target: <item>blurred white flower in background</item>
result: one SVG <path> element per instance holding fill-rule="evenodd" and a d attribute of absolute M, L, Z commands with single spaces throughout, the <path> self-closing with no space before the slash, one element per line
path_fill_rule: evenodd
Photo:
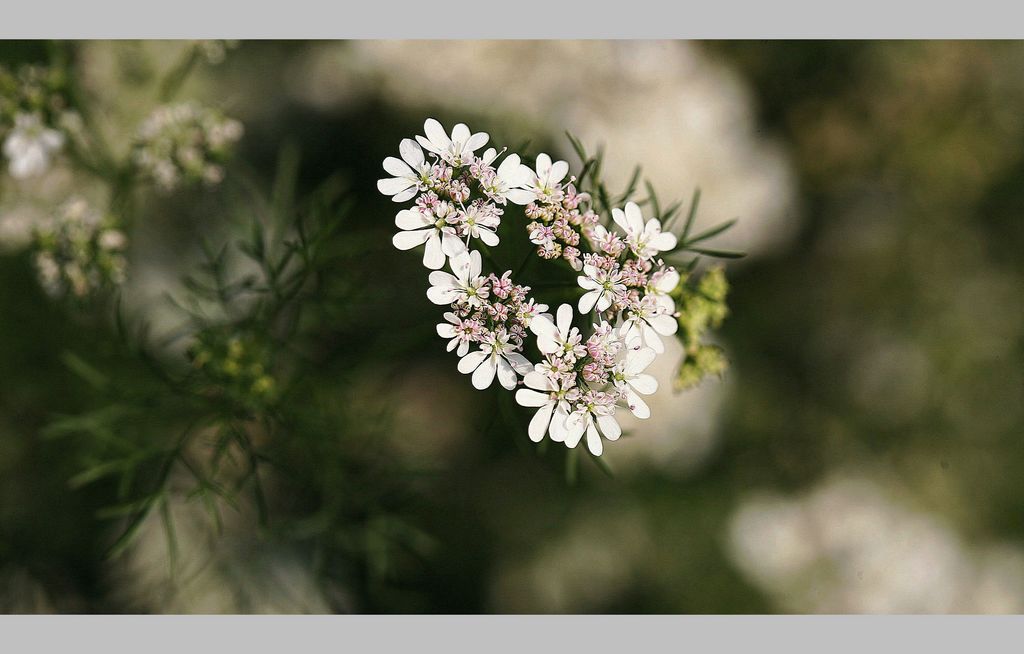
<path fill-rule="evenodd" d="M 827 613 L 1018 613 L 1024 610 L 1024 551 L 1010 546 L 970 546 L 938 516 L 915 509 L 879 483 L 863 476 L 835 475 L 799 497 L 787 498 L 770 495 L 754 495 L 743 501 L 730 520 L 727 549 L 735 565 L 785 611 Z"/>
<path fill-rule="evenodd" d="M 48 170 L 53 156 L 63 147 L 64 137 L 61 132 L 45 126 L 39 115 L 20 113 L 15 118 L 15 126 L 5 139 L 2 147 L 3 153 L 9 160 L 9 174 L 16 179 L 23 179 L 40 175 Z"/>

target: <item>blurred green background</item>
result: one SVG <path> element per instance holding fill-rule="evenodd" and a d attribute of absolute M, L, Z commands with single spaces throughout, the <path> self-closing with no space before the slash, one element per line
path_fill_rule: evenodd
<path fill-rule="evenodd" d="M 305 449 L 299 435 L 280 455 L 303 475 L 270 484 L 270 516 L 262 526 L 246 507 L 228 511 L 223 534 L 212 535 L 190 501 L 178 504 L 174 566 L 162 528 L 154 520 L 122 556 L 103 556 L 122 525 L 97 515 L 114 500 L 112 484 L 68 485 L 90 453 L 81 440 L 44 436 L 53 419 L 93 410 L 104 401 L 69 363 L 78 357 L 110 377 L 144 388 L 151 373 L 123 345 L 109 314 L 54 301 L 41 292 L 18 231 L 25 229 L 24 189 L 7 180 L 0 193 L 0 609 L 9 612 L 764 612 L 1023 612 L 1024 608 L 1024 80 L 1024 44 L 1013 42 L 242 42 L 220 64 L 199 69 L 182 90 L 242 121 L 246 132 L 223 187 L 146 197 L 133 221 L 125 306 L 158 327 L 174 322 L 163 296 L 200 258 L 199 240 L 231 233 L 225 202 L 234 177 L 269 187 L 283 146 L 297 149 L 300 195 L 338 175 L 352 205 L 339 238 L 338 300 L 323 311 L 308 383 L 292 401 L 330 407 L 318 450 Z M 395 206 L 375 190 L 381 162 L 429 116 L 491 133 L 492 144 L 551 151 L 576 163 L 562 130 L 607 149 L 609 178 L 621 185 L 638 162 L 664 199 L 685 199 L 702 188 L 700 226 L 741 219 L 720 244 L 750 253 L 728 267 L 731 313 L 717 337 L 732 364 L 726 376 L 679 395 L 670 390 L 674 361 L 664 366 L 651 420 L 606 449 L 611 478 L 586 461 L 576 485 L 567 485 L 556 452 L 537 453 L 524 434 L 528 414 L 470 386 L 433 332 L 440 313 L 425 299 L 426 278 L 417 254 L 397 252 L 390 244 Z M 83 86 L 102 102 L 110 141 L 125 140 L 152 101 L 137 90 L 175 60 L 180 42 L 68 44 Z M 0 55 L 4 65 L 48 60 L 46 43 L 4 43 Z M 145 437 L 175 428 L 172 408 L 119 423 Z M 77 182 L 39 181 L 36 195 Z M 396 551 L 374 543 L 400 532 Z"/>

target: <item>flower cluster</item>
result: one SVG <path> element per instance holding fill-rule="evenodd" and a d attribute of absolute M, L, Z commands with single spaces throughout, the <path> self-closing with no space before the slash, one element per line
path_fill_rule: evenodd
<path fill-rule="evenodd" d="M 430 269 L 428 299 L 451 308 L 436 331 L 461 358 L 458 367 L 479 390 L 489 387 L 496 375 L 503 388 L 516 391 L 519 404 L 538 409 L 527 430 L 532 441 L 539 442 L 546 434 L 573 449 L 586 437 L 587 448 L 596 456 L 603 452 L 602 439 L 616 440 L 622 432 L 614 415 L 624 407 L 641 419 L 651 414 L 642 397 L 657 391 L 657 381 L 643 371 L 665 349 L 660 337 L 674 335 L 678 329 L 676 303 L 682 276 L 658 257 L 676 248 L 676 236 L 663 230 L 658 218 L 645 219 L 639 206 L 632 202 L 612 210 L 608 226 L 592 206 L 590 194 L 577 191 L 568 163 L 540 153 L 531 169 L 513 152 L 496 165 L 500 152 L 492 147 L 477 155 L 490 139 L 486 133 L 473 133 L 461 123 L 448 134 L 435 119 L 426 120 L 423 135 L 400 141 L 400 158 L 387 157 L 382 164 L 391 177 L 378 181 L 378 189 L 397 202 L 413 201 L 413 207 L 397 212 L 394 246 L 405 251 L 424 244 L 423 264 Z M 481 253 L 473 248 L 475 238 L 490 248 L 499 245 L 498 228 L 510 204 L 522 206 L 527 233 L 542 259 L 564 259 L 579 275 L 578 317 L 569 303 L 560 306 L 555 317 L 528 295 L 530 288 L 513 283 L 512 272 L 483 274 Z M 534 365 L 523 354 L 527 330 L 533 334 L 543 361 Z M 447 261 L 451 272 L 441 271 Z"/>
<path fill-rule="evenodd" d="M 522 353 L 528 328 L 547 307 L 528 297 L 529 287 L 517 285 L 511 279 L 511 271 L 507 271 L 500 277 L 492 273 L 486 276 L 481 275 L 481 259 L 478 251 L 459 254 L 450 259 L 454 274 L 434 270 L 428 277 L 431 285 L 426 294 L 434 304 L 451 306 L 451 311 L 444 313 L 445 322 L 437 325 L 437 334 L 449 340 L 448 351 L 455 350 L 461 358 L 458 367 L 460 372 L 471 375 L 474 388 L 485 389 L 497 378 L 501 386 L 509 390 L 515 389 L 519 375 L 525 375 L 534 367 Z"/>
<path fill-rule="evenodd" d="M 64 146 L 65 136 L 62 124 L 76 115 L 68 111 L 64 90 L 65 82 L 63 74 L 56 69 L 33 65 L 26 65 L 13 72 L 0 66 L 0 134 L 3 138 L 2 151 L 8 162 L 8 172 L 14 179 L 23 179 L 40 175 L 49 169 L 52 159 Z"/>
<path fill-rule="evenodd" d="M 35 265 L 43 288 L 51 295 L 57 297 L 71 295 L 82 298 L 102 288 L 123 283 L 127 261 L 122 253 L 126 245 L 126 237 L 114 224 L 112 220 L 92 208 L 84 199 L 76 197 L 70 199 L 60 207 L 51 221 L 37 228 L 34 235 L 36 243 Z"/>
<path fill-rule="evenodd" d="M 236 120 L 228 118 L 218 111 L 192 102 L 159 107 L 139 126 L 132 158 L 143 175 L 151 179 L 163 190 L 170 191 L 182 184 L 200 181 L 210 185 L 220 183 L 224 175 L 222 164 L 243 132 L 242 124 Z"/>

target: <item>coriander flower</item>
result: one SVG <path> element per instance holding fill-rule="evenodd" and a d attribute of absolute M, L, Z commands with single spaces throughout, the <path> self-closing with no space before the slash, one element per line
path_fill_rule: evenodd
<path fill-rule="evenodd" d="M 513 153 L 506 157 L 498 167 L 493 175 L 485 181 L 481 180 L 481 188 L 488 197 L 500 204 L 505 204 L 508 200 L 519 205 L 529 204 L 534 198 L 534 193 L 523 188 L 530 180 L 533 173 L 528 167 L 521 163 L 519 155 Z M 491 148 L 483 155 L 486 162 L 489 154 L 493 158 Z"/>
<path fill-rule="evenodd" d="M 582 344 L 582 337 L 578 329 L 572 326 L 572 307 L 568 304 L 561 304 L 557 311 L 556 325 L 546 316 L 540 315 L 531 322 L 530 328 L 537 337 L 537 347 L 543 354 L 551 354 L 567 358 L 571 363 L 587 354 L 586 348 Z"/>
<path fill-rule="evenodd" d="M 401 202 L 411 199 L 420 191 L 426 190 L 429 186 L 432 166 L 425 159 L 422 149 L 411 139 L 402 139 L 399 148 L 401 159 L 390 157 L 384 158 L 383 165 L 386 172 L 390 173 L 394 177 L 377 180 L 377 189 L 383 194 L 392 196 L 393 202 Z"/>
<path fill-rule="evenodd" d="M 549 433 L 553 442 L 564 442 L 566 435 L 565 423 L 570 413 L 570 406 L 566 399 L 567 394 L 573 392 L 563 382 L 547 374 L 538 366 L 535 370 L 526 374 L 523 381 L 527 388 L 519 389 L 516 393 L 515 399 L 521 406 L 538 408 L 528 427 L 528 435 L 533 442 L 541 442 L 545 433 Z"/>
<path fill-rule="evenodd" d="M 432 286 L 427 291 L 428 298 L 434 303 L 440 305 L 447 305 L 457 303 L 464 303 L 476 307 L 482 306 L 484 300 L 489 295 L 489 290 L 486 285 L 486 278 L 480 275 L 482 268 L 480 252 L 473 251 L 466 254 L 462 254 L 452 257 L 449 262 L 455 275 L 439 270 L 431 272 L 428 278 Z"/>
<path fill-rule="evenodd" d="M 514 346 L 509 343 L 509 337 L 502 329 L 485 335 L 480 349 L 463 356 L 458 365 L 458 370 L 464 374 L 472 374 L 472 385 L 480 391 L 489 387 L 496 375 L 501 386 L 508 390 L 512 390 L 516 387 L 517 375 L 526 375 L 535 367 L 521 354 L 514 351 Z"/>
<path fill-rule="evenodd" d="M 430 210 L 430 216 L 425 211 L 417 209 L 402 210 L 396 215 L 395 223 L 402 231 L 393 235 L 393 245 L 400 250 L 408 250 L 425 243 L 423 262 L 424 266 L 433 270 L 440 270 L 444 265 L 446 257 L 454 257 L 465 252 L 466 248 L 456 234 L 455 229 L 448 224 L 449 215 L 455 211 L 451 204 L 446 202 L 439 202 Z"/>
<path fill-rule="evenodd" d="M 632 304 L 627 311 L 628 316 L 621 326 L 619 332 L 621 339 L 630 347 L 635 347 L 639 344 L 650 348 L 659 354 L 665 351 L 664 346 L 659 335 L 668 336 L 676 333 L 678 326 L 676 319 L 672 314 L 664 311 L 655 296 L 646 296 L 638 302 Z"/>
<path fill-rule="evenodd" d="M 569 167 L 567 161 L 558 161 L 553 163 L 547 153 L 542 153 L 537 156 L 535 168 L 537 172 L 529 171 L 530 179 L 525 183 L 525 188 L 533 194 L 536 200 L 543 202 L 556 202 L 561 200 L 562 194 L 560 183 L 568 173 Z"/>
<path fill-rule="evenodd" d="M 566 420 L 565 444 L 574 449 L 585 433 L 588 450 L 595 456 L 600 456 L 603 452 L 602 436 L 611 442 L 617 440 L 621 434 L 621 428 L 614 417 L 614 396 L 606 393 L 589 391 L 578 402 L 575 409 Z"/>
<path fill-rule="evenodd" d="M 675 300 L 669 295 L 680 284 L 681 276 L 673 267 L 667 267 L 659 270 L 651 275 L 645 287 L 645 292 L 646 296 L 654 298 L 660 308 L 665 312 L 670 314 L 675 312 Z"/>
<path fill-rule="evenodd" d="M 9 173 L 13 178 L 22 179 L 42 174 L 49 168 L 52 155 L 60 150 L 64 142 L 64 135 L 56 130 L 44 126 L 39 115 L 20 113 L 15 118 L 15 125 L 3 143 L 3 154 L 10 160 Z"/>
<path fill-rule="evenodd" d="M 463 358 L 469 351 L 470 343 L 478 339 L 482 333 L 482 327 L 478 320 L 459 318 L 454 312 L 447 312 L 442 315 L 447 322 L 438 324 L 436 328 L 437 334 L 443 338 L 451 339 L 447 346 L 447 351 L 456 350 L 458 356 Z"/>
<path fill-rule="evenodd" d="M 471 134 L 469 129 L 465 124 L 459 123 L 453 129 L 449 138 L 441 124 L 433 118 L 428 118 L 423 125 L 426 136 L 416 136 L 416 140 L 427 150 L 437 155 L 446 162 L 458 168 L 470 162 L 474 152 L 487 143 L 489 138 L 488 134 L 483 132 Z"/>
<path fill-rule="evenodd" d="M 500 223 L 500 214 L 496 212 L 494 205 L 486 205 L 478 203 L 474 203 L 465 209 L 464 213 L 461 217 L 461 224 L 462 234 L 469 238 L 477 238 L 493 248 L 499 244 L 499 238 L 496 234 L 496 230 Z"/>
<path fill-rule="evenodd" d="M 677 239 L 671 232 L 661 232 L 661 222 L 656 218 L 652 218 L 645 223 L 639 206 L 633 202 L 627 202 L 624 210 L 612 208 L 612 216 L 615 223 L 625 231 L 627 243 L 635 254 L 642 259 L 648 259 L 660 252 L 672 250 L 677 245 Z"/>
<path fill-rule="evenodd" d="M 615 386 L 622 394 L 631 412 L 638 418 L 645 419 L 650 416 L 650 410 L 647 404 L 638 394 L 649 395 L 655 393 L 658 387 L 658 381 L 651 375 L 642 373 L 656 357 L 656 352 L 648 347 L 639 349 L 627 349 L 623 358 L 614 368 L 612 372 L 612 380 Z"/>
<path fill-rule="evenodd" d="M 616 295 L 625 292 L 626 286 L 621 281 L 621 275 L 616 271 L 609 271 L 590 265 L 586 265 L 582 268 L 585 275 L 577 278 L 579 286 L 588 291 L 579 299 L 578 308 L 581 314 L 589 313 L 594 307 L 599 313 L 607 310 L 612 304 Z"/>

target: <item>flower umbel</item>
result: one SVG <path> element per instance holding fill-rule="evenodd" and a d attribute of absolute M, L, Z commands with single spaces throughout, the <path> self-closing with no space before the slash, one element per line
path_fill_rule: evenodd
<path fill-rule="evenodd" d="M 596 457 L 604 452 L 604 441 L 616 441 L 623 433 L 615 415 L 622 407 L 643 420 L 652 413 L 643 397 L 658 391 L 658 381 L 645 370 L 665 349 L 662 338 L 676 335 L 681 324 L 695 327 L 681 334 L 691 341 L 701 326 L 686 321 L 677 304 L 685 277 L 659 257 L 671 255 L 681 247 L 679 238 L 654 217 L 645 219 L 640 204 L 627 200 L 622 208 L 609 206 L 607 190 L 598 185 L 601 202 L 596 206 L 591 192 L 577 189 L 577 179 L 569 176 L 569 164 L 540 152 L 532 168 L 523 163 L 520 155 L 491 147 L 477 156 L 490 137 L 459 122 L 448 134 L 438 121 L 427 118 L 423 135 L 400 141 L 398 157 L 386 157 L 383 167 L 392 177 L 379 180 L 377 189 L 397 202 L 412 201 L 414 206 L 397 212 L 394 245 L 403 251 L 424 245 L 423 263 L 430 271 L 427 295 L 431 303 L 448 307 L 435 331 L 460 358 L 457 369 L 470 377 L 475 389 L 488 389 L 496 378 L 503 389 L 514 390 L 517 404 L 537 409 L 526 430 L 533 443 L 548 437 L 573 449 L 585 439 L 588 451 Z M 577 274 L 578 301 L 559 305 L 554 317 L 530 295 L 530 287 L 518 284 L 513 270 L 486 272 L 483 264 L 495 265 L 491 250 L 506 240 L 499 232 L 503 222 L 520 217 L 540 259 L 564 261 Z M 541 361 L 534 365 L 524 354 L 526 339 L 533 335 Z"/>

